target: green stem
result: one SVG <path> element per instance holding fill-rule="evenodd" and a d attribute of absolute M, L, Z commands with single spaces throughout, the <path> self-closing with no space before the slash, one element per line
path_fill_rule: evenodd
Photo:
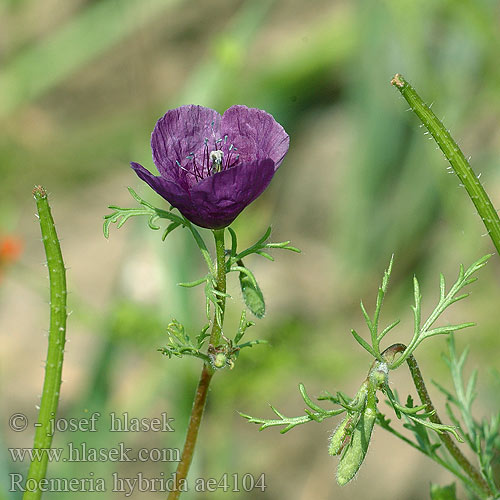
<path fill-rule="evenodd" d="M 214 372 L 207 364 L 204 364 L 198 384 L 187 430 L 185 442 L 180 461 L 175 474 L 175 484 L 173 489 L 169 493 L 168 500 L 175 500 L 179 498 L 185 483 L 193 457 L 200 426 L 207 398 L 209 385 Z"/>
<path fill-rule="evenodd" d="M 216 290 L 225 294 L 226 292 L 226 273 L 225 252 L 224 229 L 213 230 L 215 239 L 216 251 Z M 219 315 L 215 314 L 210 338 L 210 342 L 213 346 L 217 346 L 220 342 L 225 309 L 225 296 L 220 296 L 218 305 L 220 314 Z"/>
<path fill-rule="evenodd" d="M 40 223 L 42 238 L 46 253 L 50 284 L 50 322 L 44 383 L 34 441 L 33 449 L 42 450 L 38 457 L 31 462 L 26 481 L 30 491 L 26 491 L 23 496 L 23 500 L 33 500 L 41 498 L 40 481 L 44 479 L 47 471 L 48 456 L 46 450 L 50 449 L 53 437 L 52 423 L 56 417 L 59 399 L 64 352 L 67 314 L 66 309 L 67 294 L 65 268 L 59 243 L 46 192 L 41 186 L 36 186 L 33 192 L 36 201 Z"/>
<path fill-rule="evenodd" d="M 168 500 L 175 500 L 179 498 L 186 480 L 193 457 L 200 426 L 207 398 L 209 386 L 215 370 L 209 364 L 204 363 L 195 396 L 188 426 L 185 442 L 180 461 L 177 468 L 175 476 L 175 484 L 173 489 L 168 496 Z M 224 242 L 224 229 L 214 230 L 216 253 L 216 290 L 224 294 L 226 293 L 225 243 Z M 219 314 L 215 311 L 212 329 L 210 337 L 210 343 L 215 346 L 219 344 L 222 332 L 225 308 L 225 295 L 219 296 Z"/>
<path fill-rule="evenodd" d="M 493 495 L 488 484 L 477 470 L 462 453 L 448 433 L 440 433 L 439 436 L 448 451 L 462 469 L 472 480 L 483 498 L 488 498 Z M 410 355 L 406 360 L 415 386 L 421 402 L 426 405 L 426 411 L 433 412 L 429 417 L 430 422 L 441 425 L 442 423 L 432 402 L 425 385 L 423 377 L 414 356 Z M 384 359 L 390 364 L 393 362 L 397 355 L 405 351 L 406 347 L 404 344 L 395 344 L 387 348 L 383 353 Z"/>
<path fill-rule="evenodd" d="M 415 90 L 400 74 L 396 74 L 391 82 L 401 93 L 409 104 L 412 110 L 418 117 L 433 137 L 449 162 L 465 188 L 477 210 L 498 252 L 500 253 L 500 218 L 491 201 L 463 153 L 439 119 L 420 97 Z"/>

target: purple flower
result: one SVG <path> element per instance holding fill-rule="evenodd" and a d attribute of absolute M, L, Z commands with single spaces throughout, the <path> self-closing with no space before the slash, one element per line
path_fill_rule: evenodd
<path fill-rule="evenodd" d="M 262 110 L 239 105 L 231 106 L 221 117 L 215 110 L 195 105 L 187 105 L 168 111 L 157 123 L 152 134 L 151 144 L 154 162 L 160 174 L 156 177 L 138 163 L 132 162 L 131 166 L 140 178 L 147 183 L 190 221 L 205 228 L 216 229 L 228 226 L 244 208 L 257 198 L 267 187 L 288 150 L 289 136 L 270 114 Z"/>

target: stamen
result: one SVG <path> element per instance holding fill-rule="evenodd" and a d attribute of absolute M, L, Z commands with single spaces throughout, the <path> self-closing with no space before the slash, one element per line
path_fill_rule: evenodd
<path fill-rule="evenodd" d="M 229 167 L 232 155 L 231 147 L 230 146 L 226 159 L 224 167 L 225 170 L 227 170 L 227 169 L 231 167 Z"/>
<path fill-rule="evenodd" d="M 195 173 L 195 177 L 196 181 L 197 181 L 203 178 L 202 175 L 199 170 L 198 166 L 196 162 L 194 153 L 190 153 L 192 154 L 193 166 L 193 168 Z"/>
<path fill-rule="evenodd" d="M 179 168 L 189 174 L 193 175 L 197 181 L 195 174 L 184 167 L 182 166 L 178 160 L 176 160 L 176 163 Z"/>
<path fill-rule="evenodd" d="M 186 155 L 186 159 L 194 161 L 193 162 L 193 170 L 195 177 L 195 178 L 197 181 L 202 177 L 199 171 L 198 166 L 195 159 L 195 154 L 194 152 L 190 152 L 190 153 L 187 157 Z"/>
<path fill-rule="evenodd" d="M 202 168 L 202 174 L 204 175 L 205 169 L 206 167 L 207 173 L 207 177 L 210 173 L 209 166 L 209 161 L 208 142 L 208 138 L 205 139 L 204 148 L 204 160 Z"/>
<path fill-rule="evenodd" d="M 227 134 L 222 138 L 216 139 L 215 132 L 213 139 L 205 137 L 203 144 L 204 148 L 198 159 L 195 152 L 191 152 L 184 158 L 193 163 L 190 165 L 189 163 L 184 166 L 176 159 L 176 164 L 180 169 L 194 177 L 197 182 L 217 173 L 231 168 L 238 164 L 240 154 L 233 154 L 238 150 L 233 144 L 229 144 L 225 154 L 223 145 L 227 145 L 229 140 Z M 208 144 L 213 141 L 213 150 L 209 149 Z"/>
<path fill-rule="evenodd" d="M 239 159 L 239 155 L 240 157 L 239 153 L 235 158 L 233 163 L 232 163 L 227 166 L 227 169 L 231 168 L 237 164 Z"/>

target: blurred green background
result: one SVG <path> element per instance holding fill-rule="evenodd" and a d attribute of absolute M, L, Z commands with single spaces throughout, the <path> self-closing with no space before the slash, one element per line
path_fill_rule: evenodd
<path fill-rule="evenodd" d="M 414 272 L 420 279 L 425 311 L 431 311 L 438 296 L 438 272 L 443 271 L 451 283 L 461 262 L 468 264 L 494 249 L 469 199 L 455 176 L 447 174 L 446 162 L 389 81 L 399 71 L 417 88 L 461 144 L 495 204 L 500 206 L 500 126 L 499 3 L 493 0 L 274 1 L 96 0 L 0 0 L 0 238 L 22 243 L 22 256 L 1 266 L 0 297 L 2 440 L 0 498 L 21 498 L 9 493 L 9 473 L 25 473 L 28 463 L 13 463 L 5 447 L 32 446 L 33 427 L 20 434 L 8 429 L 8 416 L 19 411 L 35 421 L 42 381 L 48 319 L 46 267 L 30 190 L 37 183 L 48 188 L 68 270 L 70 319 L 59 416 L 82 419 L 97 411 L 102 414 L 97 433 L 58 433 L 54 440 L 56 448 L 85 441 L 88 447 L 115 447 L 120 440 L 133 449 L 181 447 L 200 366 L 196 359 L 168 360 L 155 350 L 166 343 L 165 326 L 173 316 L 194 333 L 204 324 L 202 290 L 179 289 L 174 283 L 196 279 L 204 273 L 203 262 L 186 231 L 177 230 L 164 242 L 139 219 L 103 239 L 101 222 L 109 204 L 133 206 L 127 186 L 161 207 L 165 203 L 139 181 L 127 164 L 133 159 L 153 170 L 148 139 L 156 120 L 169 108 L 193 102 L 222 111 L 236 102 L 271 112 L 291 136 L 291 150 L 268 190 L 233 223 L 243 245 L 251 243 L 272 223 L 274 241 L 289 239 L 304 252 L 300 255 L 275 252 L 276 263 L 255 257 L 249 260 L 267 300 L 267 316 L 248 332 L 249 338 L 265 338 L 272 344 L 243 351 L 234 370 L 219 373 L 214 380 L 190 478 L 219 478 L 224 474 L 266 474 L 267 491 L 188 493 L 183 498 L 327 499 L 425 499 L 430 481 L 448 484 L 453 479 L 424 457 L 377 428 L 366 462 L 356 481 L 341 489 L 335 484 L 336 459 L 327 455 L 327 440 L 336 420 L 299 427 L 283 437 L 275 428 L 259 433 L 236 412 L 271 418 L 270 401 L 287 415 L 301 415 L 304 406 L 296 386 L 303 381 L 312 396 L 324 390 L 354 392 L 365 376 L 371 361 L 348 334 L 351 327 L 364 332 L 359 299 L 372 308 L 380 277 L 393 251 L 396 263 L 383 321 L 404 320 L 387 342 L 406 342 L 411 334 L 411 279 Z M 472 344 L 469 366 L 481 364 L 478 419 L 498 408 L 498 333 L 499 261 L 495 255 L 472 288 L 473 295 L 447 314 L 448 321 L 476 321 L 478 326 L 459 334 L 458 345 Z M 111 493 L 113 471 L 128 478 L 170 476 L 176 464 L 152 462 L 140 463 L 58 463 L 49 465 L 50 477 L 105 477 L 108 489 L 100 498 L 124 498 L 124 493 Z M 108 433 L 109 412 L 152 418 L 166 412 L 175 419 L 175 433 Z M 450 386 L 440 354 L 445 348 L 444 339 L 434 338 L 416 352 L 426 377 Z M 241 309 L 237 280 L 231 280 L 226 331 L 233 333 Z M 391 380 L 403 396 L 411 389 L 404 367 Z M 165 498 L 165 494 L 135 491 L 131 498 Z M 431 386 L 438 408 L 445 408 L 439 393 Z M 69 493 L 47 493 L 44 498 L 67 498 Z M 77 499 L 98 493 L 71 493 Z"/>

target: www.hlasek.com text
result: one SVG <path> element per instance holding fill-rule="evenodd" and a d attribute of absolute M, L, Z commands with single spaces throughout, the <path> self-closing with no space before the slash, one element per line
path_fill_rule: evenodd
<path fill-rule="evenodd" d="M 115 447 L 106 448 L 106 447 L 97 448 L 88 446 L 86 442 L 78 443 L 69 442 L 65 448 L 9 448 L 8 450 L 13 462 L 23 462 L 28 459 L 31 461 L 40 461 L 46 457 L 49 462 L 113 462 L 117 463 L 130 462 L 179 462 L 181 457 L 181 453 L 179 448 L 141 448 L 135 451 L 121 442 Z"/>

